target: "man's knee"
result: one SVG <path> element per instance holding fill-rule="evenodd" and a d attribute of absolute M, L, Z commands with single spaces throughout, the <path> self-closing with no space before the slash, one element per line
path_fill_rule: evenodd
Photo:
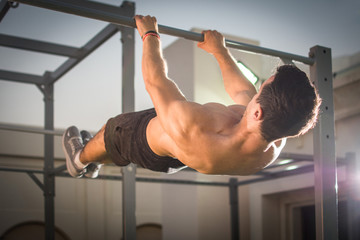
<path fill-rule="evenodd" d="M 94 140 L 97 142 L 105 144 L 104 138 L 105 134 L 105 129 L 106 125 L 103 125 L 103 126 L 97 134 L 95 135 Z"/>

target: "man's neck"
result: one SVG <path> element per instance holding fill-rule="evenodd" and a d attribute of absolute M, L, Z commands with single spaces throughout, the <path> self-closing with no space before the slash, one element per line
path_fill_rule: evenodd
<path fill-rule="evenodd" d="M 239 124 L 239 132 L 243 141 L 246 142 L 250 143 L 252 145 L 259 147 L 264 151 L 267 149 L 270 144 L 269 142 L 264 139 L 261 133 L 260 126 L 261 128 L 260 122 L 254 122 L 248 121 L 248 119 L 245 115 L 242 119 Z"/>

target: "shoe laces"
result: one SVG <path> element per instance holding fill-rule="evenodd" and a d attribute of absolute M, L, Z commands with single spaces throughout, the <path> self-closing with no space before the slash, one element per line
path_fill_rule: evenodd
<path fill-rule="evenodd" d="M 72 155 L 76 155 L 75 154 L 79 149 L 83 148 L 83 145 L 81 141 L 81 138 L 77 137 L 72 137 L 74 138 L 69 139 L 69 144 L 71 148 L 72 154 Z"/>

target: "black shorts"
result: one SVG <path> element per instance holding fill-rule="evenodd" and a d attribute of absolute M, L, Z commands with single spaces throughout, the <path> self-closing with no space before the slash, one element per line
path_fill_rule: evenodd
<path fill-rule="evenodd" d="M 156 113 L 154 109 L 149 109 L 144 111 L 121 114 L 113 118 L 109 119 L 105 127 L 104 138 L 106 150 L 115 164 L 119 166 L 125 166 L 131 163 L 133 163 L 145 168 L 155 171 L 170 173 L 176 172 L 186 166 L 178 160 L 171 157 L 159 156 L 152 151 L 148 144 L 146 136 L 146 129 L 150 120 L 156 116 Z"/>

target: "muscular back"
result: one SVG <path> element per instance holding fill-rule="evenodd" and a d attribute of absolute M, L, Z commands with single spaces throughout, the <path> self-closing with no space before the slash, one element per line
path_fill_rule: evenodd
<path fill-rule="evenodd" d="M 164 156 L 171 156 L 178 159 L 186 165 L 200 172 L 214 174 L 230 174 L 247 175 L 265 166 L 271 159 L 270 155 L 263 152 L 266 146 L 261 147 L 262 142 L 258 142 L 243 129 L 247 126 L 242 120 L 245 111 L 245 107 L 240 105 L 225 106 L 221 104 L 213 103 L 202 105 L 190 102 L 184 102 L 185 106 L 179 107 L 178 111 L 170 121 L 174 121 L 173 132 L 165 131 L 157 117 L 150 122 L 147 131 L 147 136 L 149 144 L 152 149 L 156 154 Z"/>

